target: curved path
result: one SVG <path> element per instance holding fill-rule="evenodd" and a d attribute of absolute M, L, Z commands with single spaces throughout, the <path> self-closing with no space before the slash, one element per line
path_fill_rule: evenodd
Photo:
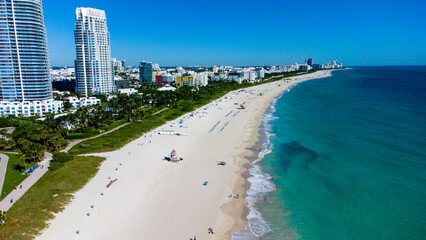
<path fill-rule="evenodd" d="M 52 154 L 45 152 L 45 157 L 42 164 L 43 168 L 39 167 L 32 173 L 22 182 L 19 184 L 23 186 L 21 187 L 23 188 L 18 188 L 7 195 L 0 203 L 0 211 L 8 211 L 17 200 L 42 177 L 48 170 L 49 164 L 50 166 L 50 161 L 52 158 Z M 13 199 L 12 203 L 11 199 Z"/>
<path fill-rule="evenodd" d="M 62 152 L 68 152 L 71 148 L 80 143 L 84 141 L 94 139 L 100 137 L 104 135 L 115 131 L 133 122 L 127 122 L 108 131 L 107 131 L 95 136 L 83 139 L 76 140 L 70 141 L 69 140 L 69 145 L 64 149 L 60 151 Z M 153 115 L 159 114 L 160 113 L 170 108 L 164 108 L 152 114 Z"/>
<path fill-rule="evenodd" d="M 4 182 L 5 177 L 7 169 L 7 166 L 9 158 L 8 156 L 4 154 L 0 154 L 0 159 L 1 157 L 0 164 L 0 193 L 2 193 L 2 189 Z"/>
<path fill-rule="evenodd" d="M 127 122 L 108 131 L 107 131 L 95 136 L 83 139 L 76 140 L 72 141 L 69 141 L 69 145 L 64 149 L 60 151 L 62 152 L 68 152 L 71 148 L 80 143 L 84 141 L 92 139 L 97 138 L 104 135 L 115 131 L 131 123 L 132 122 Z"/>

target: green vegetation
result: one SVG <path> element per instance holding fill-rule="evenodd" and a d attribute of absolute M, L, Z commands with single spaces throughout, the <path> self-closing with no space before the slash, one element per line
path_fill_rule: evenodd
<path fill-rule="evenodd" d="M 68 153 L 60 152 L 56 152 L 58 153 L 54 153 L 52 157 L 52 162 L 50 163 L 49 170 L 54 171 L 55 171 L 63 166 L 64 166 L 65 163 L 74 159 L 74 156 Z"/>
<path fill-rule="evenodd" d="M 127 120 L 119 120 L 115 121 L 112 121 L 112 123 L 108 125 L 101 127 L 97 129 L 87 129 L 85 130 L 90 132 L 72 132 L 68 133 L 67 138 L 68 139 L 83 139 L 93 137 L 102 133 L 113 129 L 127 122 Z"/>
<path fill-rule="evenodd" d="M 99 157 L 75 157 L 74 159 L 64 163 L 64 165 L 55 171 L 48 171 L 33 187 L 28 190 L 26 194 L 19 199 L 7 213 L 7 219 L 5 224 L 0 227 L 0 239 L 31 239 L 43 229 L 48 226 L 47 221 L 54 218 L 54 214 L 63 210 L 66 204 L 70 202 L 72 198 L 72 194 L 83 187 L 95 174 L 98 170 L 99 166 L 103 159 Z"/>
<path fill-rule="evenodd" d="M 169 110 L 167 110 L 157 115 L 151 116 L 138 122 L 133 123 L 125 126 L 115 131 L 105 135 L 89 140 L 83 141 L 82 143 L 78 144 L 71 149 L 68 153 L 75 154 L 80 154 L 111 151 L 118 149 L 125 145 L 131 141 L 141 136 L 145 133 L 165 123 L 165 121 L 159 115 Z"/>
<path fill-rule="evenodd" d="M 5 178 L 0 199 L 1 200 L 11 192 L 14 188 L 14 187 L 19 185 L 22 181 L 26 179 L 27 175 L 22 174 L 25 169 L 25 168 L 22 164 L 18 159 L 18 155 L 9 153 L 3 153 L 9 157 Z"/>

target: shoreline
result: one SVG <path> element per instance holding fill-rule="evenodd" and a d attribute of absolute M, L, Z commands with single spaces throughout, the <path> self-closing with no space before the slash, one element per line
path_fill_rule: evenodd
<path fill-rule="evenodd" d="M 245 226 L 249 212 L 247 205 L 247 190 L 250 186 L 247 180 L 250 176 L 249 170 L 251 166 L 250 159 L 254 159 L 259 152 L 252 149 L 261 139 L 259 128 L 266 110 L 274 99 L 289 88 L 300 82 L 317 78 L 330 76 L 330 69 L 293 77 L 231 92 L 209 104 L 155 129 L 114 152 L 89 154 L 106 158 L 95 177 L 80 190 L 74 194 L 74 199 L 49 223 L 49 227 L 42 232 L 36 239 L 104 239 L 108 238 L 131 239 L 188 239 L 196 236 L 201 239 L 231 239 L 231 235 Z M 185 161 L 173 163 L 162 160 L 169 152 L 174 148 Z M 182 136 L 160 135 L 161 130 L 181 132 Z M 226 160 L 226 166 L 217 166 L 217 160 Z M 108 188 L 105 187 L 111 179 L 118 180 Z M 208 227 L 214 228 L 215 234 L 208 234 Z M 243 109 L 239 108 L 240 103 L 247 107 Z M 285 83 L 286 79 L 294 79 L 289 83 Z"/>
<path fill-rule="evenodd" d="M 300 83 L 310 80 L 328 77 L 332 76 L 332 71 L 337 70 L 336 69 L 332 70 L 326 70 L 328 73 L 324 76 L 317 77 L 313 78 L 308 78 L 301 81 L 295 82 L 289 85 L 280 93 L 273 98 L 267 105 L 263 112 L 262 117 L 258 124 L 257 129 L 257 134 L 254 134 L 254 138 L 256 139 L 252 145 L 247 146 L 247 150 L 251 151 L 251 156 L 246 156 L 245 161 L 242 165 L 243 171 L 240 175 L 242 182 L 237 182 L 235 187 L 236 191 L 243 191 L 245 200 L 248 196 L 247 192 L 251 189 L 251 184 L 248 179 L 251 177 L 254 177 L 249 171 L 254 168 L 256 163 L 262 160 L 264 154 L 268 154 L 268 149 L 265 149 L 265 145 L 268 141 L 269 137 L 265 129 L 265 117 L 269 114 L 273 114 L 275 110 L 273 108 L 277 101 L 287 92 L 293 87 Z M 235 225 L 233 231 L 228 239 L 242 240 L 257 240 L 260 236 L 256 236 L 253 232 L 249 230 L 248 224 L 249 222 L 248 217 L 249 213 L 252 209 L 249 208 L 246 200 L 245 202 L 243 214 L 239 217 L 244 220 L 244 224 L 241 228 L 241 225 Z M 298 76 L 282 79 L 291 79 L 298 78 Z M 238 217 L 234 216 L 236 218 Z"/>

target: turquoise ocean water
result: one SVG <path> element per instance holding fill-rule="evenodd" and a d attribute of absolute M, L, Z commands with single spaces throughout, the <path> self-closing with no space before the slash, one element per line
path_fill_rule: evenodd
<path fill-rule="evenodd" d="M 265 143 L 266 149 L 250 170 L 253 176 L 248 180 L 252 183 L 248 199 L 250 208 L 249 223 L 245 229 L 235 234 L 233 239 L 259 239 L 266 240 L 289 239 L 307 239 L 311 240 L 330 239 L 344 240 L 349 239 L 387 239 L 426 239 L 426 67 L 358 67 L 348 70 L 334 71 L 332 77 L 309 81 L 299 84 L 284 94 L 273 104 L 271 112 L 264 116 L 264 127 L 268 137 Z"/>

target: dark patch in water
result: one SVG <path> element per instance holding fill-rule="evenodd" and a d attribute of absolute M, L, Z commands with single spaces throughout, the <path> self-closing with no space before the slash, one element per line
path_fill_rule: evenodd
<path fill-rule="evenodd" d="M 280 161 L 280 163 L 285 173 L 289 169 L 292 162 L 295 164 L 300 164 L 304 169 L 308 170 L 309 168 L 309 164 L 317 159 L 319 156 L 316 152 L 303 146 L 297 141 L 292 141 L 288 143 L 286 143 L 281 145 L 282 161 Z"/>

